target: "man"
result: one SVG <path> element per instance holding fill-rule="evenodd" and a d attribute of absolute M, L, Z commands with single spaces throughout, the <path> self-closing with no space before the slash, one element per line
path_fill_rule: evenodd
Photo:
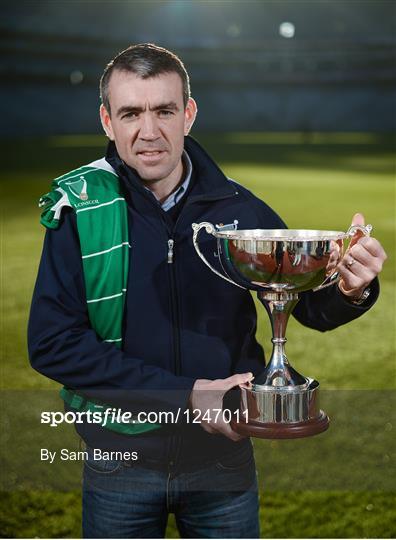
<path fill-rule="evenodd" d="M 59 178 L 42 202 L 44 209 L 42 221 L 48 228 L 32 306 L 29 328 L 29 348 L 32 367 L 67 387 L 62 394 L 69 409 L 87 410 L 101 403 L 133 411 L 162 411 L 174 413 L 176 420 L 171 425 L 139 423 L 129 428 L 114 422 L 103 427 L 89 422 L 75 426 L 89 449 L 84 471 L 83 502 L 84 537 L 163 537 L 169 511 L 174 513 L 182 537 L 255 537 L 259 536 L 257 486 L 251 442 L 235 433 L 226 421 L 203 415 L 200 423 L 187 422 L 185 410 L 199 416 L 221 406 L 228 390 L 248 381 L 263 369 L 263 351 L 255 340 L 256 314 L 251 294 L 221 280 L 200 263 L 192 244 L 192 222 L 206 221 L 226 225 L 238 220 L 240 228 L 285 228 L 280 218 L 266 205 L 241 186 L 227 179 L 196 141 L 188 136 L 198 109 L 190 95 L 188 76 L 181 61 L 171 52 L 151 44 L 140 44 L 123 51 L 107 66 L 101 80 L 101 122 L 110 141 L 105 159 L 99 160 Z M 304 293 L 293 314 L 301 323 L 324 332 L 358 317 L 373 305 L 378 295 L 377 276 L 386 257 L 381 245 L 373 238 L 359 238 L 339 266 L 340 284 L 318 292 Z M 94 449 L 136 451 L 139 459 L 94 459 Z M 202 241 L 202 250 L 215 266 L 213 239 Z M 363 217 L 357 213 L 354 223 L 362 223 Z"/>

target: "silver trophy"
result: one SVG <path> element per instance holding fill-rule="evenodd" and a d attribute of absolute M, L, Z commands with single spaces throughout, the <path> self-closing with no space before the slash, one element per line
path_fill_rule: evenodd
<path fill-rule="evenodd" d="M 266 230 L 262 229 L 240 230 L 226 230 L 207 222 L 193 225 L 193 244 L 200 258 L 217 275 L 238 287 L 256 291 L 270 318 L 273 348 L 271 357 L 266 367 L 250 384 L 242 385 L 239 421 L 234 419 L 231 423 L 234 430 L 245 435 L 271 439 L 304 437 L 317 434 L 326 430 L 329 424 L 328 416 L 319 407 L 319 382 L 300 374 L 291 366 L 285 354 L 286 328 L 289 317 L 299 299 L 299 292 L 321 289 L 335 284 L 340 278 L 336 268 L 344 254 L 345 248 L 344 241 L 351 238 L 358 230 L 368 236 L 372 229 L 371 225 L 364 226 L 354 225 L 346 232 L 319 230 Z M 203 228 L 217 239 L 217 254 L 223 273 L 213 268 L 203 255 L 198 245 L 198 234 Z"/>

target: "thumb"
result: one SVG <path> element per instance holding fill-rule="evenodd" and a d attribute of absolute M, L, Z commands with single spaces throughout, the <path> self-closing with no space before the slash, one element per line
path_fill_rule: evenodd
<path fill-rule="evenodd" d="M 364 226 L 365 224 L 365 219 L 363 214 L 361 213 L 357 213 L 353 216 L 351 225 L 360 225 Z M 364 232 L 357 230 L 359 231 L 356 231 L 349 245 L 349 249 L 355 244 L 356 244 L 361 237 L 364 236 Z"/>
<path fill-rule="evenodd" d="M 352 219 L 352 225 L 360 225 L 364 226 L 365 224 L 365 220 L 364 215 L 360 213 L 355 213 Z"/>
<path fill-rule="evenodd" d="M 223 385 L 223 387 L 225 391 L 227 391 L 234 387 L 239 385 L 250 381 L 254 378 L 252 373 L 250 371 L 249 373 L 239 374 L 235 374 L 223 380 L 224 387 Z"/>

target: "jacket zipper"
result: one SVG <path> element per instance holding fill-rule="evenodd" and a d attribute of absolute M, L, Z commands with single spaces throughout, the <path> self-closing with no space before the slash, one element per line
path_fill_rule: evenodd
<path fill-rule="evenodd" d="M 175 375 L 180 375 L 181 369 L 180 333 L 179 325 L 180 326 L 177 292 L 174 259 L 174 248 L 175 242 L 173 238 L 168 238 L 167 243 L 167 260 L 170 278 L 170 299 L 171 309 L 172 331 L 172 335 L 174 351 L 174 371 Z M 174 467 L 177 463 L 178 457 L 180 450 L 181 442 L 180 435 L 175 434 L 170 437 L 168 449 L 169 453 L 168 456 L 168 470 L 170 475 Z M 168 235 L 170 232 L 167 226 Z M 172 232 L 174 235 L 175 226 Z"/>
<path fill-rule="evenodd" d="M 174 255 L 175 241 L 172 237 L 175 233 L 181 214 L 178 217 L 172 229 L 160 211 L 161 218 L 164 224 L 168 236 L 167 241 L 167 262 L 169 266 L 171 290 L 171 315 L 173 334 L 174 356 L 174 371 L 175 375 L 180 375 L 181 369 L 180 332 L 180 325 L 178 303 L 176 282 L 174 260 Z M 178 460 L 181 449 L 181 435 L 174 435 L 170 437 L 169 446 L 169 468 L 171 470 Z M 182 211 L 190 204 L 201 201 L 209 201 L 214 199 L 210 197 L 201 197 L 191 201 L 187 201 Z M 235 195 L 231 194 L 221 198 L 228 198 Z"/>
<path fill-rule="evenodd" d="M 172 239 L 168 239 L 168 249 L 167 260 L 168 264 L 172 264 L 173 262 L 173 256 L 174 240 Z"/>

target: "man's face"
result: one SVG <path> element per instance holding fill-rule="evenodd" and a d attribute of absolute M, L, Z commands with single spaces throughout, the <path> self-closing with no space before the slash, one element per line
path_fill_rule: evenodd
<path fill-rule="evenodd" d="M 165 179 L 176 183 L 180 180 L 182 173 L 181 157 L 184 145 L 184 136 L 188 133 L 196 114 L 196 104 L 191 98 L 184 108 L 181 77 L 176 73 L 166 73 L 147 79 L 143 79 L 133 73 L 115 70 L 112 74 L 109 83 L 109 97 L 111 116 L 102 104 L 100 112 L 102 124 L 109 138 L 115 142 L 118 153 L 125 163 L 136 170 L 143 181 L 149 183 Z"/>

